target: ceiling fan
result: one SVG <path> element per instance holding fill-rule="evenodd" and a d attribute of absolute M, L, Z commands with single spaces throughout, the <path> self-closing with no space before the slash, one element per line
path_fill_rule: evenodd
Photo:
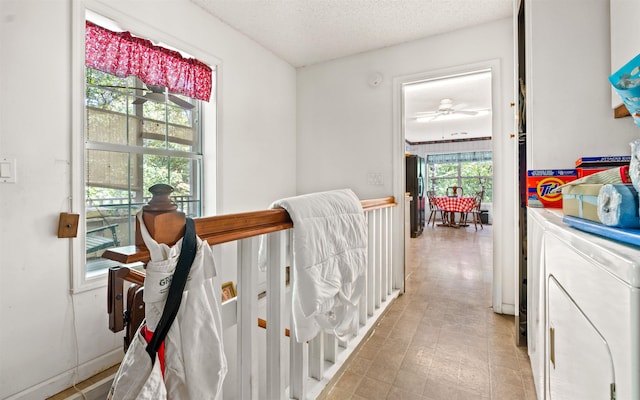
<path fill-rule="evenodd" d="M 162 85 L 154 85 L 144 84 L 148 87 L 148 92 L 141 97 L 137 97 L 132 103 L 137 105 L 142 104 L 149 100 L 160 102 L 164 102 L 165 98 L 165 93 L 166 87 Z M 167 95 L 169 100 L 180 107 L 188 110 L 192 109 L 196 106 L 184 100 L 169 92 Z"/>
<path fill-rule="evenodd" d="M 146 91 L 146 93 L 141 96 L 135 95 L 136 99 L 131 103 L 138 105 L 142 104 L 150 100 L 156 102 L 163 103 L 165 100 L 165 95 L 166 87 L 162 85 L 153 85 L 145 84 L 146 88 L 135 88 L 122 86 L 104 85 L 94 85 L 98 87 L 114 91 L 113 89 L 137 89 Z M 168 91 L 167 97 L 169 101 L 186 110 L 194 109 L 195 105 L 169 92 Z"/>
<path fill-rule="evenodd" d="M 433 111 L 419 112 L 417 113 L 416 120 L 419 122 L 428 122 L 433 121 L 440 117 L 455 114 L 467 115 L 472 116 L 478 115 L 481 111 L 489 111 L 487 110 L 479 110 L 463 109 L 465 105 L 461 103 L 454 106 L 453 100 L 449 98 L 445 98 L 440 101 L 438 109 Z"/>

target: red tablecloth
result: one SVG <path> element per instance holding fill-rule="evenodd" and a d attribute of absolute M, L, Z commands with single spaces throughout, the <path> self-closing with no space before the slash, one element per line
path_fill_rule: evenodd
<path fill-rule="evenodd" d="M 437 206 L 445 211 L 452 212 L 470 212 L 475 204 L 475 197 L 434 197 L 433 200 L 436 206 Z"/>

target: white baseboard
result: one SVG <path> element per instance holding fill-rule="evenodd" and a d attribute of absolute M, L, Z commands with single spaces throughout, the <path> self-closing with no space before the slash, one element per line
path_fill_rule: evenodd
<path fill-rule="evenodd" d="M 516 315 L 516 311 L 515 306 L 514 304 L 504 304 L 503 302 L 502 307 L 502 314 L 511 315 Z"/>
<path fill-rule="evenodd" d="M 51 396 L 73 386 L 76 368 L 64 372 L 45 381 L 14 394 L 4 400 L 41 400 Z M 87 362 L 78 366 L 77 371 L 76 383 L 86 380 L 97 373 L 121 362 L 123 357 L 123 352 L 121 348 L 112 351 Z"/>
<path fill-rule="evenodd" d="M 80 392 L 74 394 L 66 398 L 66 400 L 103 400 L 107 398 L 107 395 L 113 381 L 115 373 L 113 375 L 103 379 L 96 383 L 86 388 Z"/>

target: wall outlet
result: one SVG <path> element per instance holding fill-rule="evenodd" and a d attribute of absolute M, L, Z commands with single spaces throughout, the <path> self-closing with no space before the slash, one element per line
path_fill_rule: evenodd
<path fill-rule="evenodd" d="M 383 174 L 381 173 L 368 173 L 367 177 L 367 181 L 369 185 L 383 185 L 384 183 Z"/>

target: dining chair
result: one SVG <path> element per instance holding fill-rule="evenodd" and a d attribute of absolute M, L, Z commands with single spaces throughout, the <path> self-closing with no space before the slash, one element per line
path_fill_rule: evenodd
<path fill-rule="evenodd" d="M 484 191 L 480 192 L 476 192 L 474 196 L 475 202 L 473 207 L 464 217 L 466 223 L 470 215 L 473 220 L 474 226 L 476 230 L 478 222 L 483 230 L 483 224 L 481 218 L 481 213 L 480 209 L 482 200 L 484 196 Z"/>
<path fill-rule="evenodd" d="M 458 186 L 449 186 L 446 191 L 446 195 L 449 197 L 462 197 L 464 193 L 464 191 L 462 187 Z"/>
<path fill-rule="evenodd" d="M 436 219 L 439 213 L 442 221 L 444 224 L 446 218 L 445 211 L 436 205 L 433 199 L 435 196 L 435 191 L 427 191 L 427 197 L 430 210 L 429 217 L 426 224 L 428 226 L 431 221 L 433 227 L 435 225 Z"/>

